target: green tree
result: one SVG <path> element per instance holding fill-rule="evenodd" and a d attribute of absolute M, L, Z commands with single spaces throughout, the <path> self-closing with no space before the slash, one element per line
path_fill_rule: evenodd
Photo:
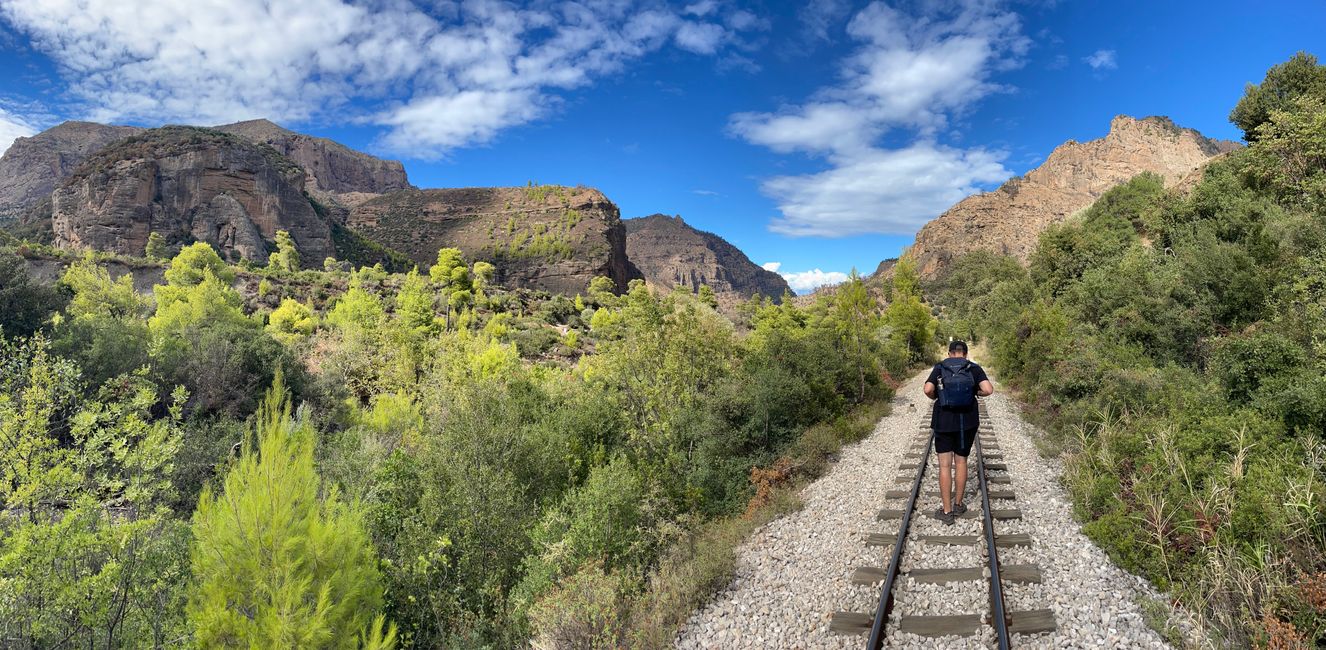
<path fill-rule="evenodd" d="M 457 248 L 439 248 L 436 263 L 429 270 L 429 276 L 433 282 L 445 287 L 450 285 L 456 268 L 463 268 L 465 264 L 462 252 Z"/>
<path fill-rule="evenodd" d="M 287 230 L 278 230 L 275 239 L 275 245 L 277 250 L 269 255 L 268 268 L 286 272 L 293 272 L 300 269 L 300 256 L 294 241 Z"/>
<path fill-rule="evenodd" d="M 492 264 L 484 261 L 476 261 L 472 267 L 472 275 L 474 279 L 476 288 L 481 289 L 490 285 L 495 275 L 496 269 Z"/>
<path fill-rule="evenodd" d="M 37 331 L 43 323 L 62 303 L 59 294 L 47 286 L 32 281 L 28 273 L 24 259 L 7 252 L 0 251 L 0 330 L 6 334 L 25 336 Z"/>
<path fill-rule="evenodd" d="M 424 331 L 432 328 L 435 320 L 434 301 L 434 295 L 425 278 L 421 276 L 416 267 L 407 274 L 397 295 L 395 313 L 397 318 L 407 327 L 416 331 Z"/>
<path fill-rule="evenodd" d="M 155 260 L 165 260 L 169 255 L 169 249 L 164 237 L 158 232 L 154 231 L 149 234 L 145 249 L 145 255 L 148 259 Z"/>
<path fill-rule="evenodd" d="M 314 466 L 314 429 L 305 416 L 293 417 L 279 374 L 258 412 L 252 436 L 247 438 L 239 458 L 226 474 L 220 494 L 205 488 L 193 518 L 192 567 L 197 586 L 189 599 L 187 614 L 196 642 L 205 647 L 276 647 L 355 648 L 376 629 L 375 643 L 390 647 L 395 627 L 385 630 L 373 620 L 382 603 L 383 589 L 375 555 L 358 505 L 343 502 L 334 488 L 325 490 Z"/>
<path fill-rule="evenodd" d="M 291 343 L 312 333 L 318 324 L 312 309 L 300 302 L 291 298 L 284 298 L 278 308 L 269 315 L 266 331 L 282 342 Z"/>
<path fill-rule="evenodd" d="M 184 394 L 177 390 L 162 419 L 151 414 L 159 406 L 156 388 L 139 372 L 104 386 L 95 399 L 81 399 L 77 366 L 50 354 L 46 342 L 39 337 L 23 341 L 0 340 L 0 450 L 0 507 L 9 514 L 0 530 L 0 622 L 0 641 L 7 647 L 137 647 L 170 645 L 181 636 L 186 561 L 183 551 L 188 531 L 169 517 L 172 463 L 180 447 L 178 420 Z"/>
<path fill-rule="evenodd" d="M 210 270 L 214 277 L 224 284 L 229 285 L 234 282 L 235 274 L 208 243 L 197 242 L 183 248 L 170 262 L 164 274 L 168 286 L 183 287 L 193 286 L 203 282 L 204 272 Z"/>
<path fill-rule="evenodd" d="M 1260 186 L 1266 188 L 1287 203 L 1320 210 L 1326 207 L 1326 97 L 1303 96 L 1295 100 L 1282 110 L 1273 111 L 1265 122 L 1257 127 L 1257 141 L 1242 157 L 1244 171 Z"/>
<path fill-rule="evenodd" d="M 718 302 L 713 289 L 706 284 L 702 284 L 699 288 L 698 293 L 698 297 L 701 302 L 713 308 L 718 309 Z"/>
<path fill-rule="evenodd" d="M 1268 70 L 1262 83 L 1257 85 L 1248 84 L 1242 98 L 1230 113 L 1229 119 L 1244 132 L 1245 140 L 1252 142 L 1260 140 L 1263 135 L 1257 129 L 1270 120 L 1273 112 L 1291 110 L 1292 104 L 1300 97 L 1309 96 L 1326 103 L 1326 66 L 1319 65 L 1316 56 L 1303 52 L 1298 52 L 1286 62 L 1274 66 Z"/>
<path fill-rule="evenodd" d="M 870 294 L 859 273 L 853 268 L 847 281 L 837 287 L 834 305 L 838 334 L 852 357 L 858 375 L 856 401 L 864 401 L 866 394 L 866 379 L 873 369 L 873 359 L 869 352 L 879 324 L 878 303 Z"/>

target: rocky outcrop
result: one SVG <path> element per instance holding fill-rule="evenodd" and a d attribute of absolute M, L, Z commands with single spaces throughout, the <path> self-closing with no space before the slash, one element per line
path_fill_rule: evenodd
<path fill-rule="evenodd" d="M 334 253 L 329 224 L 315 212 L 303 189 L 307 180 L 301 167 L 271 148 L 219 131 L 187 127 L 165 127 L 147 131 L 104 147 L 81 164 L 51 194 L 52 225 L 57 246 L 113 251 L 142 256 L 150 232 L 160 232 L 168 242 L 206 241 L 228 258 L 264 259 L 278 230 L 289 230 L 304 259 L 318 261 Z"/>
<path fill-rule="evenodd" d="M 1175 186 L 1214 156 L 1238 147 L 1236 143 L 1208 139 L 1195 130 L 1181 128 L 1165 117 L 1132 118 L 1120 115 L 1112 120 L 1108 135 L 1082 144 L 1071 140 L 1056 148 L 1044 163 L 1024 176 L 1011 179 L 995 191 L 967 197 L 921 229 L 911 250 L 923 279 L 938 278 L 948 263 L 966 253 L 977 250 L 989 250 L 1027 262 L 1043 229 L 1089 206 L 1106 191 L 1146 171 L 1162 176 L 1167 186 Z"/>
<path fill-rule="evenodd" d="M 17 138 L 0 159 L 0 219 L 18 217 L 40 202 L 49 198 L 56 185 L 92 154 L 111 142 L 142 132 L 142 128 L 69 121 L 30 137 Z"/>
<path fill-rule="evenodd" d="M 667 289 L 681 285 L 694 292 L 702 285 L 708 285 L 722 304 L 733 304 L 759 294 L 779 300 L 789 288 L 784 278 L 755 264 L 741 251 L 719 236 L 692 228 L 679 217 L 656 214 L 646 217 L 626 220 L 626 249 L 628 257 L 649 283 Z"/>
<path fill-rule="evenodd" d="M 265 119 L 260 119 L 214 127 L 220 131 L 230 133 L 255 142 L 269 145 L 302 167 L 306 175 L 306 189 L 312 193 L 323 192 L 338 194 L 380 194 L 412 188 L 401 162 L 380 159 L 353 149 L 331 140 L 293 132 Z"/>
<path fill-rule="evenodd" d="M 610 276 L 622 289 L 637 273 L 626 259 L 626 234 L 617 207 L 597 190 L 582 187 L 534 186 L 526 187 L 403 190 L 368 200 L 351 209 L 346 225 L 363 236 L 407 255 L 423 268 L 434 263 L 440 247 L 459 247 L 468 259 L 490 261 L 496 268 L 496 282 L 505 286 L 533 288 L 572 294 L 583 291 L 595 276 Z"/>

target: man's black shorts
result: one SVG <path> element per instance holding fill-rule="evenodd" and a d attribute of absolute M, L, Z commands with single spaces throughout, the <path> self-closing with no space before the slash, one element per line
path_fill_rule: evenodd
<path fill-rule="evenodd" d="M 935 447 L 936 453 L 947 453 L 952 452 L 965 458 L 969 455 L 978 433 L 977 427 L 963 432 L 935 432 Z"/>

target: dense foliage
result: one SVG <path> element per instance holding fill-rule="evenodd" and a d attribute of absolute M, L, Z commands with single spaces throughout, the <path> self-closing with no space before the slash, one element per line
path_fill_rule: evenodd
<path fill-rule="evenodd" d="M 620 295 L 610 279 L 598 277 L 581 296 L 558 296 L 493 288 L 494 267 L 443 248 L 432 268 L 391 275 L 379 266 L 344 272 L 334 259 L 308 271 L 283 233 L 265 268 L 230 266 L 204 243 L 176 250 L 151 294 L 138 293 L 129 274 L 114 277 L 94 254 L 69 260 L 56 292 L 27 279 L 21 258 L 0 250 L 8 318 L 0 332 L 0 473 L 0 644 L 6 647 L 196 645 L 212 647 L 514 647 L 533 641 L 589 647 L 667 645 L 673 627 L 730 573 L 732 548 L 751 525 L 790 503 L 788 487 L 820 470 L 838 445 L 868 433 L 893 377 L 930 355 L 936 325 L 912 276 L 894 291 L 896 306 L 884 313 L 858 277 L 806 308 L 754 298 L 730 318 L 716 311 L 712 291 L 660 293 L 635 282 Z"/>
<path fill-rule="evenodd" d="M 1326 69 L 1304 54 L 1270 71 L 1263 86 L 1251 86 L 1231 118 L 1249 133 L 1250 145 L 1208 164 L 1201 182 L 1187 194 L 1165 190 L 1157 177 L 1144 175 L 1103 195 L 1085 214 L 1043 233 L 1028 270 L 990 254 L 974 254 L 959 261 L 945 280 L 931 287 L 951 327 L 983 337 L 1003 378 L 1019 387 L 1070 453 L 1069 486 L 1087 533 L 1128 569 L 1143 574 L 1210 619 L 1214 631 L 1234 644 L 1263 643 L 1286 648 L 1326 643 L 1326 306 L 1326 106 L 1322 102 Z"/>

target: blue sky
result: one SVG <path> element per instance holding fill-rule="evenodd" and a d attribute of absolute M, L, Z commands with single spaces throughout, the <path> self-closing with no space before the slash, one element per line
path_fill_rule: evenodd
<path fill-rule="evenodd" d="M 623 217 L 670 213 L 733 241 L 757 263 L 774 263 L 800 290 L 856 267 L 865 273 L 909 244 L 919 226 L 959 199 L 1035 167 L 1058 143 L 1104 136 L 1113 115 L 1164 115 L 1215 138 L 1239 138 L 1225 117 L 1247 84 L 1300 49 L 1326 57 L 1326 2 L 1001 2 L 978 0 L 856 3 L 828 0 L 792 3 L 703 0 L 672 4 L 642 0 L 519 3 L 376 0 L 137 0 L 0 0 L 0 145 L 70 118 L 154 126 L 165 122 L 211 124 L 261 117 L 405 163 L 413 183 L 422 187 L 521 185 L 528 181 L 597 186 L 620 206 Z"/>

